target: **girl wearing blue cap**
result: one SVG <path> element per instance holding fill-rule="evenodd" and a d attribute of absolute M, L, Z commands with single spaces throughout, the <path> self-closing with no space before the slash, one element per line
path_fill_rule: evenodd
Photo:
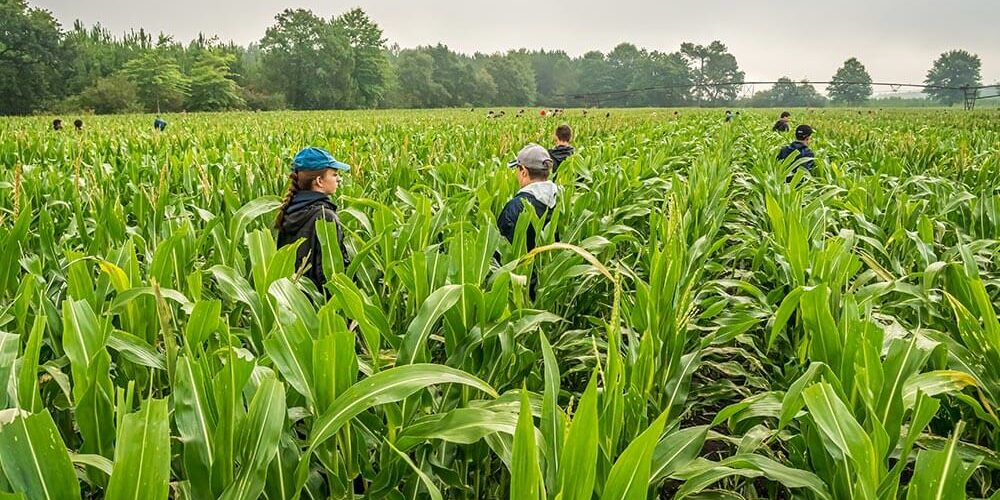
<path fill-rule="evenodd" d="M 312 280 L 320 290 L 324 290 L 326 279 L 323 269 L 320 243 L 316 233 L 316 221 L 323 220 L 336 223 L 338 240 L 345 270 L 349 264 L 342 226 L 336 212 L 337 208 L 329 197 L 337 191 L 341 172 L 348 172 L 351 168 L 346 164 L 338 161 L 328 152 L 320 148 L 310 147 L 300 151 L 294 158 L 290 175 L 290 186 L 276 220 L 275 227 L 278 231 L 277 244 L 279 248 L 304 239 L 297 251 L 297 269 L 306 268 L 305 275 Z"/>

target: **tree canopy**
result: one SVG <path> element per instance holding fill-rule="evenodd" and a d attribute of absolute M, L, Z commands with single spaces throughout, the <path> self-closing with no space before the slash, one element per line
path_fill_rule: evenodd
<path fill-rule="evenodd" d="M 326 19 L 307 9 L 287 9 L 277 14 L 260 41 L 246 46 L 220 42 L 217 37 L 201 35 L 185 45 L 164 34 L 155 35 L 140 28 L 117 36 L 99 24 L 88 27 L 78 21 L 65 32 L 48 11 L 30 7 L 25 0 L 0 0 L 0 114 L 23 114 L 55 110 L 90 110 L 97 113 L 156 111 L 251 109 L 308 109 L 402 107 L 542 106 L 549 107 L 609 106 L 821 106 L 828 102 L 810 83 L 787 80 L 749 97 L 740 97 L 745 74 L 724 42 L 716 40 L 704 45 L 685 41 L 675 52 L 651 50 L 625 42 L 604 53 L 594 49 L 576 57 L 559 50 L 511 50 L 507 52 L 463 54 L 441 44 L 402 49 L 389 43 L 380 26 L 358 7 Z M 948 87 L 975 86 L 981 82 L 979 57 L 958 49 L 941 55 L 927 74 L 926 84 Z M 862 62 L 850 57 L 837 71 L 826 91 L 834 105 L 862 105 L 872 96 L 871 77 Z M 931 89 L 926 93 L 939 102 L 948 105 L 963 101 L 961 90 Z"/>

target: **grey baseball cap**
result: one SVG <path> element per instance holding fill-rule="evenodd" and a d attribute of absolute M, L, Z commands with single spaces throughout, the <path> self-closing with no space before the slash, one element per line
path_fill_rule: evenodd
<path fill-rule="evenodd" d="M 552 160 L 547 150 L 542 146 L 532 143 L 522 148 L 515 159 L 508 162 L 507 166 L 513 168 L 519 165 L 523 166 L 529 170 L 542 171 L 550 169 L 552 165 Z"/>

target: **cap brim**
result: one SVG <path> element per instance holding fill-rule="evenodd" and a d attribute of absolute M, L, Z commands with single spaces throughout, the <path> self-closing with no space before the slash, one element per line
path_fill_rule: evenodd
<path fill-rule="evenodd" d="M 349 172 L 351 169 L 350 165 L 347 164 L 342 162 L 336 161 L 334 161 L 330 166 L 329 168 L 331 168 L 342 171 L 347 172 Z"/>
<path fill-rule="evenodd" d="M 518 166 L 518 161 L 516 158 L 507 162 L 507 167 L 510 168 L 514 168 Z"/>

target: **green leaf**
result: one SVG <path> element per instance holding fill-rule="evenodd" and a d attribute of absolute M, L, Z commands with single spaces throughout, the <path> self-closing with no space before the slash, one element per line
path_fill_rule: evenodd
<path fill-rule="evenodd" d="M 539 331 L 539 337 L 544 363 L 544 380 L 545 384 L 541 420 L 541 432 L 547 448 L 545 477 L 546 483 L 554 487 L 559 484 L 558 468 L 560 463 L 566 425 L 566 419 L 558 404 L 558 399 L 560 388 L 560 373 L 559 366 L 554 353 L 544 332 Z"/>
<path fill-rule="evenodd" d="M 164 499 L 168 497 L 168 484 L 170 477 L 170 452 L 168 410 L 168 402 L 164 399 L 152 399 L 146 401 L 139 411 L 124 416 L 115 453 L 114 464 L 105 499 L 111 500 Z"/>
<path fill-rule="evenodd" d="M 604 487 L 601 500 L 638 500 L 645 499 L 650 484 L 651 460 L 669 412 L 663 412 L 650 426 L 631 442 L 614 463 Z"/>
<path fill-rule="evenodd" d="M 446 285 L 434 291 L 420 307 L 416 316 L 411 322 L 407 329 L 400 352 L 397 358 L 397 365 L 414 364 L 423 358 L 422 353 L 426 348 L 426 342 L 438 320 L 445 312 L 456 304 L 461 297 L 463 285 Z"/>
<path fill-rule="evenodd" d="M 296 491 L 300 493 L 308 476 L 310 458 L 315 450 L 338 432 L 341 427 L 360 413 L 372 407 L 402 400 L 418 391 L 431 385 L 453 383 L 466 385 L 479 390 L 493 397 L 497 397 L 496 393 L 488 384 L 477 378 L 462 371 L 442 365 L 426 364 L 416 364 L 395 367 L 362 380 L 352 386 L 337 398 L 328 410 L 318 417 L 313 425 L 310 437 L 310 447 L 300 461 L 296 471 Z"/>
<path fill-rule="evenodd" d="M 651 483 L 655 484 L 679 470 L 697 458 L 702 449 L 710 426 L 697 426 L 682 429 L 672 433 L 660 440 L 655 449 L 652 458 Z"/>
<path fill-rule="evenodd" d="M 66 448 L 47 409 L 42 412 L 31 416 L 23 414 L 17 416 L 9 423 L 0 427 L 0 466 L 13 489 L 24 494 L 31 499 L 46 499 L 56 500 L 80 498 L 79 484 Z"/>
<path fill-rule="evenodd" d="M 42 342 L 42 337 L 46 328 L 46 316 L 37 314 L 30 332 L 24 354 L 21 358 L 17 375 L 17 391 L 18 407 L 33 413 L 41 412 L 42 406 L 39 390 L 38 381 L 39 355 Z"/>
<path fill-rule="evenodd" d="M 964 422 L 959 421 L 951 438 L 943 450 L 921 450 L 918 454 L 912 482 L 908 488 L 907 495 L 907 500 L 962 500 L 966 498 L 966 484 L 978 464 L 967 464 L 961 460 L 956 451 L 959 436 L 963 430 Z"/>
<path fill-rule="evenodd" d="M 284 385 L 273 376 L 267 376 L 260 385 L 250 404 L 249 411 L 238 432 L 239 438 L 239 458 L 240 468 L 235 482 L 226 489 L 220 498 L 228 500 L 249 500 L 259 498 L 263 491 L 269 465 L 275 456 L 285 423 L 285 394 Z"/>
<path fill-rule="evenodd" d="M 388 447 L 394 451 L 418 476 L 427 490 L 432 500 L 443 500 L 443 497 L 440 491 L 429 476 L 412 461 L 408 455 L 398 449 L 390 443 L 387 443 Z"/>
<path fill-rule="evenodd" d="M 453 443 L 464 444 L 474 443 L 487 436 L 496 433 L 502 433 L 514 436 L 517 424 L 517 414 L 480 408 L 457 408 L 443 414 L 435 414 L 426 416 L 403 428 L 396 440 L 395 445 L 402 451 L 406 451 L 427 440 L 438 439 Z"/>
<path fill-rule="evenodd" d="M 853 462 L 858 475 L 858 481 L 867 487 L 867 491 L 874 492 L 878 484 L 878 464 L 879 460 L 869 437 L 850 411 L 837 395 L 829 384 L 822 382 L 803 390 L 803 396 L 810 415 L 820 432 L 828 452 L 836 458 L 847 457 Z"/>
<path fill-rule="evenodd" d="M 516 432 L 515 433 L 511 467 L 510 496 L 511 500 L 537 500 L 543 494 L 540 486 L 542 481 L 535 438 L 535 429 L 527 392 L 522 388 L 521 395 L 521 404 Z"/>
<path fill-rule="evenodd" d="M 561 460 L 559 464 L 561 495 L 564 500 L 588 500 L 592 498 L 596 476 L 598 445 L 598 431 L 599 425 L 597 408 L 598 404 L 597 383 L 599 377 L 596 372 L 592 374 L 569 426 Z"/>

